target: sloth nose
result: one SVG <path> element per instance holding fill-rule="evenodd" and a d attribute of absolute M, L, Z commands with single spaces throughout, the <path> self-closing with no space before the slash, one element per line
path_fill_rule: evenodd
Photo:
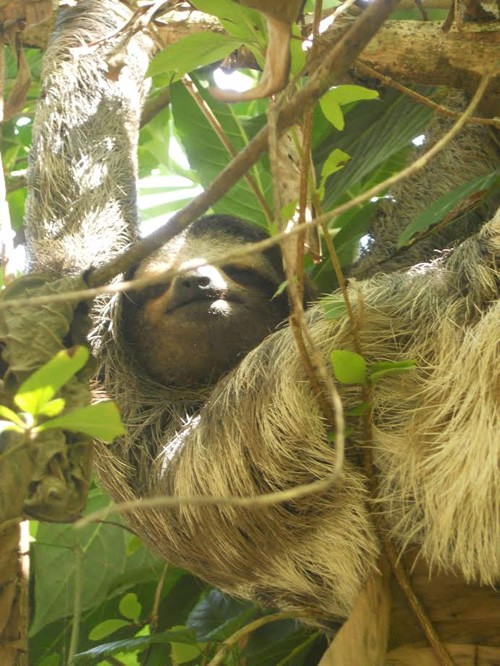
<path fill-rule="evenodd" d="M 201 300 L 214 300 L 222 297 L 227 289 L 227 284 L 220 272 L 215 267 L 207 266 L 186 271 L 174 277 L 169 290 L 168 295 L 167 311 L 188 303 Z"/>

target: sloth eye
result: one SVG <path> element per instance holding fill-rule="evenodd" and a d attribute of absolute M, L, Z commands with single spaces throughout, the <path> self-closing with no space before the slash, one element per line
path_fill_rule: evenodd
<path fill-rule="evenodd" d="M 245 287 L 254 288 L 262 292 L 270 298 L 275 294 L 277 285 L 271 280 L 255 270 L 247 267 L 241 267 L 237 265 L 230 264 L 222 267 L 222 269 L 227 276 L 239 284 Z"/>

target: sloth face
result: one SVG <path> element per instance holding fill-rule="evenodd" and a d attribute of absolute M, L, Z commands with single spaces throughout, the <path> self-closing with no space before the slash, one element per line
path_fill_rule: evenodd
<path fill-rule="evenodd" d="M 133 296 L 125 310 L 127 336 L 147 373 L 162 383 L 177 386 L 198 386 L 212 383 L 238 363 L 249 351 L 255 347 L 288 316 L 286 295 L 274 296 L 284 278 L 279 251 L 251 254 L 243 258 L 216 266 L 211 265 L 197 266 L 207 256 L 226 256 L 238 245 L 265 238 L 265 234 L 252 226 L 232 218 L 214 216 L 200 219 L 138 267 L 134 275 L 139 278 L 157 275 L 173 270 L 177 273 L 166 282 L 146 289 L 137 296 Z"/>

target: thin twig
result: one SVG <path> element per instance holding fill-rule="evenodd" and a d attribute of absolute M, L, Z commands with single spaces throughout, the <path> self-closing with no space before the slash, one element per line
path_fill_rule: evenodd
<path fill-rule="evenodd" d="M 217 118 L 210 107 L 197 89 L 189 75 L 185 75 L 182 79 L 183 85 L 194 100 L 219 139 L 232 159 L 236 156 L 237 152 L 231 143 Z M 252 175 L 248 172 L 243 176 L 255 195 L 259 203 L 267 218 L 268 223 L 272 223 L 273 215 L 271 210 L 261 191 Z"/>
<path fill-rule="evenodd" d="M 395 81 L 387 75 L 381 73 L 359 60 L 355 63 L 356 68 L 362 73 L 379 80 L 385 85 L 389 86 L 401 92 L 414 99 L 418 102 L 431 108 L 443 115 L 457 119 L 461 117 L 461 113 L 450 109 L 433 101 L 429 98 Z M 474 124 L 478 124 L 500 128 L 500 118 L 482 118 L 475 116 L 471 116 L 467 119 L 467 123 Z"/>
<path fill-rule="evenodd" d="M 321 493 L 329 490 L 336 481 L 336 476 L 332 474 L 313 482 L 296 486 L 286 490 L 254 495 L 240 496 L 191 495 L 187 496 L 157 496 L 123 502 L 102 509 L 82 518 L 74 523 L 75 528 L 82 528 L 92 523 L 107 519 L 110 515 L 121 514 L 133 511 L 160 508 L 174 508 L 182 505 L 223 506 L 233 506 L 252 509 L 280 504 L 301 498 L 313 494 Z"/>

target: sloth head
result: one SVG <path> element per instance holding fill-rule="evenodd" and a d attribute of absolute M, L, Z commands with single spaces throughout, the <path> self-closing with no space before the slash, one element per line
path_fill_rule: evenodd
<path fill-rule="evenodd" d="M 124 303 L 126 337 L 133 347 L 134 356 L 150 376 L 166 385 L 179 386 L 197 386 L 211 384 L 233 367 L 251 350 L 255 347 L 287 317 L 289 312 L 286 293 L 276 295 L 279 285 L 285 280 L 280 252 L 277 247 L 220 264 L 197 267 L 193 265 L 208 256 L 229 255 L 236 245 L 255 242 L 267 238 L 266 234 L 253 225 L 229 216 L 214 215 L 199 219 L 188 226 L 184 232 L 163 246 L 133 271 L 133 277 L 143 278 L 174 270 L 176 275 L 162 284 L 153 286 L 128 297 Z"/>

